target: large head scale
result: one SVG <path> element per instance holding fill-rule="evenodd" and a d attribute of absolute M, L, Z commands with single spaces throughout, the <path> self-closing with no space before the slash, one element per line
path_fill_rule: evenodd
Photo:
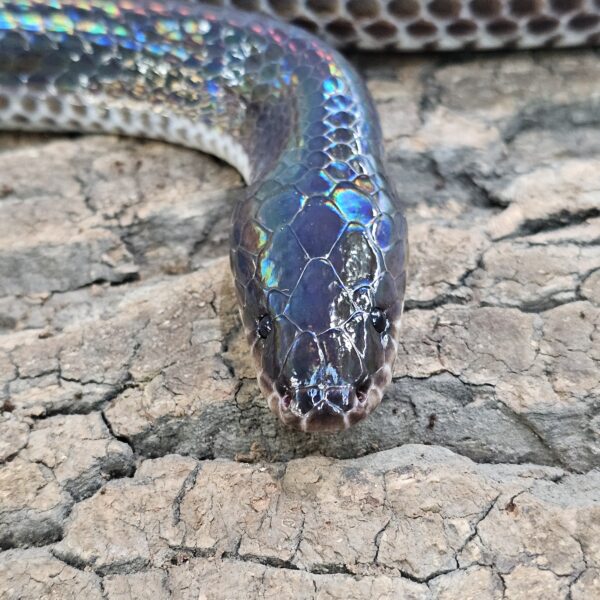
<path fill-rule="evenodd" d="M 393 193 L 381 177 L 371 176 L 337 184 L 321 195 L 306 196 L 297 186 L 274 190 L 266 185 L 240 205 L 235 215 L 231 259 L 244 326 L 257 367 L 260 386 L 272 409 L 285 423 L 306 431 L 343 429 L 362 419 L 380 403 L 384 387 L 390 382 L 395 355 L 405 284 L 406 226 L 404 218 L 390 199 Z"/>

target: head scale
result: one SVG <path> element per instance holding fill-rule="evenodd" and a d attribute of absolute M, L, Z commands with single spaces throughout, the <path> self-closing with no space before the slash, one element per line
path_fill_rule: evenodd
<path fill-rule="evenodd" d="M 389 383 L 396 349 L 405 282 L 406 223 L 390 198 L 391 192 L 369 182 L 361 187 L 356 182 L 339 184 L 326 195 L 306 197 L 292 187 L 274 192 L 268 189 L 253 193 L 238 209 L 234 218 L 232 264 L 244 325 L 257 367 L 260 386 L 274 412 L 287 424 L 306 431 L 345 429 L 363 418 L 379 404 L 385 386 Z"/>

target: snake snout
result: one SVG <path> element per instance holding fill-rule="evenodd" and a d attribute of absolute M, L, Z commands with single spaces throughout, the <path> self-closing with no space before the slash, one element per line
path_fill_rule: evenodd
<path fill-rule="evenodd" d="M 294 401 L 290 409 L 298 414 L 305 415 L 313 410 L 329 412 L 333 414 L 340 414 L 348 410 L 353 406 L 356 399 L 355 392 L 349 386 L 341 387 L 330 387 L 320 388 L 316 386 L 309 386 L 311 387 L 301 388 L 296 391 Z"/>
<path fill-rule="evenodd" d="M 285 394 L 280 397 L 279 410 L 282 420 L 288 424 L 306 431 L 338 431 L 346 428 L 367 415 L 366 404 L 368 392 L 364 386 L 345 385 L 341 386 L 328 386 L 311 385 L 299 387 Z"/>

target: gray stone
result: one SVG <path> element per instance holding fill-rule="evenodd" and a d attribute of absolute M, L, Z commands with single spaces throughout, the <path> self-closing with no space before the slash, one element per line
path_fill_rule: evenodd
<path fill-rule="evenodd" d="M 99 494 L 77 504 L 67 522 L 64 538 L 55 547 L 54 554 L 68 563 L 90 568 L 102 575 L 125 575 L 133 571 L 154 571 L 168 564 L 178 564 L 198 555 L 216 562 L 226 557 L 246 569 L 253 565 L 266 565 L 315 574 L 345 573 L 362 577 L 384 575 L 423 584 L 450 597 L 462 588 L 492 590 L 491 597 L 502 591 L 502 577 L 508 589 L 521 590 L 519 580 L 530 581 L 531 586 L 565 589 L 600 560 L 600 499 L 597 494 L 599 474 L 568 476 L 554 468 L 505 465 L 500 469 L 479 465 L 442 449 L 409 445 L 357 459 L 343 461 L 311 457 L 280 463 L 250 465 L 221 460 L 200 462 L 174 455 L 142 462 L 133 479 L 121 479 L 107 483 Z"/>
<path fill-rule="evenodd" d="M 71 509 L 73 501 L 69 494 L 60 487 L 50 470 L 42 465 L 32 463 L 18 457 L 10 462 L 0 466 L 0 549 L 22 546 L 39 545 L 55 541 L 61 537 L 65 520 Z"/>
<path fill-rule="evenodd" d="M 34 463 L 39 463 L 51 469 L 58 483 L 77 501 L 90 495 L 103 485 L 107 479 L 128 475 L 134 471 L 134 460 L 131 448 L 113 437 L 103 421 L 99 412 L 88 415 L 60 415 L 39 421 L 30 434 L 27 445 L 20 456 Z"/>
<path fill-rule="evenodd" d="M 29 433 L 29 425 L 25 422 L 15 417 L 9 412 L 4 412 L 0 417 L 0 463 L 12 458 L 15 455 L 27 444 Z"/>
<path fill-rule="evenodd" d="M 0 597 L 4 600 L 34 599 L 38 600 L 79 600 L 83 598 L 90 600 L 101 600 L 103 596 L 100 581 L 93 573 L 86 573 L 71 567 L 56 559 L 46 549 L 32 549 L 28 550 L 13 550 L 0 554 Z"/>

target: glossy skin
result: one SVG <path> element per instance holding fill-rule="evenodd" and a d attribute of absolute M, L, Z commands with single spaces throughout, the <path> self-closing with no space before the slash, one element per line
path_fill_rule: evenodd
<path fill-rule="evenodd" d="M 370 99 L 358 76 L 342 57 L 306 32 L 250 14 L 174 2 L 58 0 L 24 0 L 15 4 L 0 0 L 0 128 L 114 132 L 162 139 L 209 151 L 229 161 L 241 171 L 250 186 L 233 215 L 231 263 L 244 326 L 256 362 L 260 386 L 273 410 L 286 423 L 306 431 L 343 429 L 360 420 L 379 403 L 395 357 L 405 283 L 406 224 L 384 170 L 379 124 Z"/>

